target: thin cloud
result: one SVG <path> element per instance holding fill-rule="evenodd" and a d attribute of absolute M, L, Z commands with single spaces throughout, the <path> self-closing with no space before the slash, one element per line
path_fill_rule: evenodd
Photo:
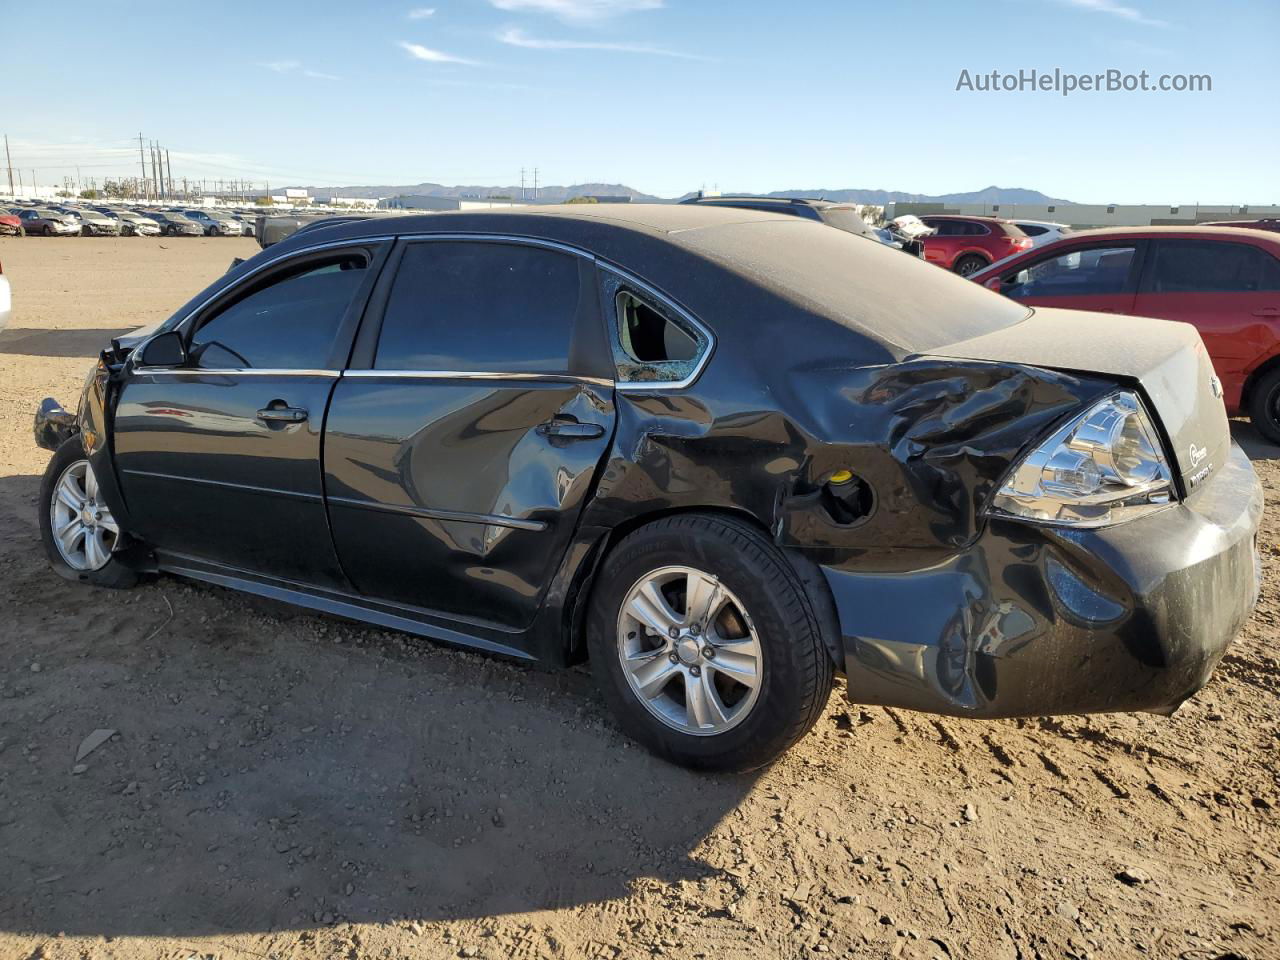
<path fill-rule="evenodd" d="M 691 60 L 706 60 L 704 57 L 675 50 L 643 44 L 610 42 L 582 41 L 536 38 L 515 27 L 501 32 L 496 38 L 502 43 L 517 47 L 538 50 L 593 50 L 668 57 Z"/>
<path fill-rule="evenodd" d="M 662 8 L 665 0 L 489 0 L 492 6 L 505 11 L 541 13 L 551 15 L 568 22 L 582 22 L 606 19 L 628 13 Z"/>
<path fill-rule="evenodd" d="M 434 16 L 436 12 L 436 8 L 428 7 L 420 7 L 409 10 L 407 14 L 408 19 L 413 20 L 417 20 L 426 19 Z"/>
<path fill-rule="evenodd" d="M 1149 26 L 1164 27 L 1170 26 L 1167 21 L 1147 17 L 1139 10 L 1133 7 L 1123 5 L 1115 0 L 1060 0 L 1064 3 L 1081 10 L 1109 15 L 1132 23 Z"/>
<path fill-rule="evenodd" d="M 282 75 L 299 73 L 303 76 L 314 79 L 331 80 L 338 80 L 342 78 L 332 74 L 304 67 L 302 62 L 295 60 L 278 60 L 261 63 L 261 67 Z"/>
<path fill-rule="evenodd" d="M 408 52 L 413 58 L 430 63 L 468 65 L 466 66 L 478 66 L 479 64 L 475 61 L 432 49 L 418 44 L 407 42 L 400 42 L 399 46 Z"/>

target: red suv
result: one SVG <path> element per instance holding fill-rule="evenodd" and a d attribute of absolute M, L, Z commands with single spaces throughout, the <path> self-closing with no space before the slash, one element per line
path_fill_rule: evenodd
<path fill-rule="evenodd" d="M 1259 230 L 1222 227 L 1132 227 L 1080 232 L 975 274 L 972 280 L 1026 304 L 1153 317 L 1190 323 L 1198 329 L 1213 362 L 1229 415 L 1248 414 L 1261 433 L 1280 444 L 1280 236 Z"/>
<path fill-rule="evenodd" d="M 924 238 L 925 259 L 964 276 L 969 276 L 993 263 L 1032 247 L 1032 240 L 1013 222 L 997 218 L 970 216 L 929 215 L 918 218 L 926 225 L 936 229 L 936 234 Z"/>

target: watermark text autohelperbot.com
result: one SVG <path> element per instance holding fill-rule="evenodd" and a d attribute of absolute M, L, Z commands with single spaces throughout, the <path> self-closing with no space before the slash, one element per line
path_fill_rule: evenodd
<path fill-rule="evenodd" d="M 1031 92 L 1056 93 L 1065 97 L 1077 92 L 1100 93 L 1135 92 L 1212 93 L 1212 76 L 1208 74 L 1153 74 L 1145 70 L 1136 73 L 1113 69 L 1092 73 L 1075 73 L 1056 68 L 1051 71 L 1024 69 L 1014 72 L 961 70 L 954 89 L 958 92 Z"/>

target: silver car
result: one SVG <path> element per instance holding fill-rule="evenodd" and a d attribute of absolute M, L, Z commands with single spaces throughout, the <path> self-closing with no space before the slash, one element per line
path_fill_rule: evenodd
<path fill-rule="evenodd" d="M 83 210 L 78 212 L 81 222 L 81 235 L 86 236 L 119 236 L 121 229 L 117 220 L 105 214 L 95 210 Z"/>
<path fill-rule="evenodd" d="M 81 223 L 73 217 L 66 214 L 44 208 L 23 209 L 18 215 L 28 235 L 55 236 L 78 236 L 81 231 Z"/>

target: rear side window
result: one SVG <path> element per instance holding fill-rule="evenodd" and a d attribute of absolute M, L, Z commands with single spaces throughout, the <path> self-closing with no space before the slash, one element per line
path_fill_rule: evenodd
<path fill-rule="evenodd" d="M 618 383 L 678 383 L 692 376 L 711 344 L 707 335 L 668 305 L 632 287 L 620 277 L 607 273 L 603 275 L 604 294 L 612 301 L 615 330 L 614 351 Z"/>
<path fill-rule="evenodd" d="M 576 257 L 536 246 L 480 242 L 433 241 L 412 243 L 405 249 L 386 305 L 374 365 L 376 369 L 399 370 L 561 374 L 569 372 L 569 352 L 581 291 Z"/>
<path fill-rule="evenodd" d="M 1041 235 L 1047 233 L 1047 228 L 1039 225 L 1023 224 L 1018 224 L 1019 229 L 1025 234 L 1032 237 Z"/>
<path fill-rule="evenodd" d="M 337 332 L 365 277 L 368 260 L 364 254 L 345 253 L 331 259 L 312 260 L 283 275 L 277 275 L 234 302 L 217 310 L 200 325 L 191 339 L 190 351 L 198 367 L 209 369 L 324 369 L 328 364 Z"/>
<path fill-rule="evenodd" d="M 1079 249 L 1041 260 L 1031 266 L 1004 277 L 1001 292 L 1015 299 L 1025 299 L 1037 297 L 1103 295 L 1120 293 L 1125 291 L 1136 247 L 1130 245 Z"/>
<path fill-rule="evenodd" d="M 1172 239 L 1156 241 L 1148 286 L 1152 293 L 1220 293 L 1280 290 L 1280 267 L 1275 258 L 1255 246 L 1239 243 Z"/>

